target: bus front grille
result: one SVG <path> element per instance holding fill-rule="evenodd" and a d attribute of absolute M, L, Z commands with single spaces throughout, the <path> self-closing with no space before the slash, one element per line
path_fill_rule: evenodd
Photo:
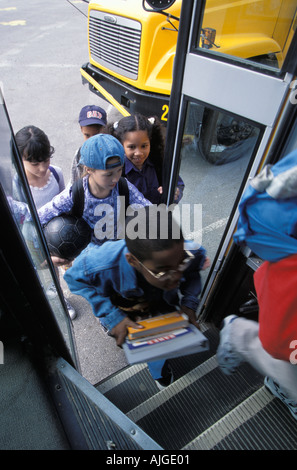
<path fill-rule="evenodd" d="M 141 36 L 141 24 L 137 21 L 115 15 L 111 15 L 95 10 L 91 10 L 89 18 L 89 41 L 91 57 L 97 64 L 107 68 L 111 71 L 115 72 L 125 77 L 137 80 L 138 75 L 139 59 Z"/>

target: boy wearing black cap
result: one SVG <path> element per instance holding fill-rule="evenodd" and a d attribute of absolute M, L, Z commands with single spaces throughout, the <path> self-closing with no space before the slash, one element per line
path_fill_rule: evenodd
<path fill-rule="evenodd" d="M 107 123 L 107 118 L 105 110 L 95 105 L 87 105 L 82 108 L 80 112 L 78 121 L 80 125 L 81 131 L 85 140 L 86 140 L 95 135 L 103 132 L 103 130 Z M 83 167 L 80 163 L 81 151 L 81 146 L 76 152 L 73 159 L 71 168 L 70 181 L 71 185 L 79 178 L 81 178 L 83 171 Z"/>

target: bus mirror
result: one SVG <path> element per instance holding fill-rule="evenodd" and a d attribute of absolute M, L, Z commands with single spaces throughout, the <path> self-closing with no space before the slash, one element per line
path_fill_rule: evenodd
<path fill-rule="evenodd" d="M 210 49 L 214 46 L 217 48 L 221 47 L 215 43 L 216 34 L 216 30 L 212 28 L 202 28 L 201 30 L 201 34 L 202 48 Z"/>
<path fill-rule="evenodd" d="M 169 8 L 170 7 L 175 3 L 175 0 L 143 0 L 143 6 L 145 10 L 145 8 L 144 4 L 147 3 L 153 10 L 158 11 L 162 11 Z"/>

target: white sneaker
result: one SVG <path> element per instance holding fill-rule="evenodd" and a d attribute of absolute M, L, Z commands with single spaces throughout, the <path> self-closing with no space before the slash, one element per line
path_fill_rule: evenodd
<path fill-rule="evenodd" d="M 297 419 L 297 403 L 292 400 L 276 381 L 275 381 L 269 377 L 265 377 L 264 384 L 274 396 L 280 399 L 288 408 L 291 414 L 296 421 Z"/>
<path fill-rule="evenodd" d="M 162 369 L 162 377 L 159 379 L 155 379 L 155 382 L 160 391 L 164 389 L 173 383 L 174 379 L 174 377 L 172 369 L 170 365 L 166 361 L 165 364 Z"/>
<path fill-rule="evenodd" d="M 70 319 L 72 320 L 76 318 L 77 314 L 75 310 L 68 300 L 64 296 L 64 299 L 68 312 Z M 46 293 L 49 299 L 53 299 L 58 295 L 56 287 L 54 283 L 52 283 L 46 291 Z"/>
<path fill-rule="evenodd" d="M 242 359 L 232 348 L 230 338 L 230 326 L 232 322 L 238 318 L 236 315 L 228 315 L 223 321 L 222 328 L 220 332 L 220 342 L 217 351 L 216 357 L 220 368 L 222 372 L 226 375 L 230 375 L 234 373 L 239 365 L 242 363 Z"/>
<path fill-rule="evenodd" d="M 54 283 L 53 283 L 47 288 L 46 293 L 46 294 L 49 299 L 53 299 L 58 295 L 56 287 Z"/>

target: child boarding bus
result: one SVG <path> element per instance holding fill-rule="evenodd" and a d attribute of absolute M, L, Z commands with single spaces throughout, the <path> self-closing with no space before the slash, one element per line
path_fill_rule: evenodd
<path fill-rule="evenodd" d="M 191 464 L 198 449 L 242 450 L 270 450 L 296 449 L 297 435 L 296 419 L 283 396 L 284 403 L 266 386 L 264 374 L 248 362 L 241 361 L 230 375 L 224 374 L 216 353 L 221 345 L 220 326 L 229 315 L 237 316 L 232 325 L 241 320 L 258 322 L 259 301 L 254 284 L 254 276 L 266 261 L 248 247 L 235 243 L 234 236 L 237 232 L 239 204 L 254 179 L 269 165 L 268 169 L 280 164 L 297 149 L 297 69 L 296 2 L 269 2 L 280 7 L 286 45 L 281 63 L 267 64 L 201 46 L 201 36 L 208 2 L 188 0 L 182 3 L 168 122 L 163 187 L 167 205 L 173 202 L 178 175 L 185 181 L 185 191 L 182 203 L 173 209 L 180 212 L 185 236 L 197 244 L 203 243 L 211 260 L 210 269 L 205 272 L 197 320 L 210 345 L 206 351 L 171 359 L 174 381 L 163 390 L 159 390 L 145 363 L 130 365 L 94 385 L 87 381 L 82 375 L 71 322 L 27 182 L 2 94 L 0 101 L 0 196 L 1 232 L 0 267 L 2 276 L 0 302 L 1 347 L 0 368 L 0 449 L 43 449 L 93 449 L 108 451 L 96 455 L 108 464 L 132 463 L 136 467 L 142 455 L 150 464 Z M 253 32 L 254 20 L 264 8 L 264 2 L 236 2 L 241 5 L 234 19 L 234 32 L 244 16 L 245 36 Z M 13 197 L 12 182 L 17 174 L 28 203 L 17 204 Z M 230 6 L 225 2 L 225 10 L 221 11 L 216 29 L 223 32 Z M 47 296 L 47 288 L 54 281 L 59 295 L 53 299 Z M 295 364 L 294 344 L 291 358 L 286 359 L 287 369 Z M 276 302 L 271 311 L 271 324 L 278 306 Z M 201 224 L 195 225 L 196 212 L 201 218 Z M 149 452 L 133 457 L 138 449 Z M 123 456 L 121 450 L 131 451 Z M 194 227 L 187 223 L 194 220 Z"/>
<path fill-rule="evenodd" d="M 91 90 L 116 106 L 122 114 L 139 112 L 150 117 L 156 115 L 167 125 L 169 100 L 172 84 L 172 72 L 175 56 L 182 0 L 171 1 L 121 0 L 90 0 L 88 12 L 88 34 L 89 56 L 88 62 L 82 66 L 81 71 L 83 82 L 88 83 Z M 218 52 L 239 58 L 280 68 L 282 64 L 289 43 L 287 33 L 288 27 L 287 18 L 292 17 L 295 11 L 295 2 L 291 0 L 286 2 L 265 0 L 242 1 L 232 0 L 207 0 L 200 32 L 200 47 L 213 52 Z M 223 15 L 225 19 L 224 25 L 220 24 Z M 200 72 L 196 79 L 202 79 Z"/>

